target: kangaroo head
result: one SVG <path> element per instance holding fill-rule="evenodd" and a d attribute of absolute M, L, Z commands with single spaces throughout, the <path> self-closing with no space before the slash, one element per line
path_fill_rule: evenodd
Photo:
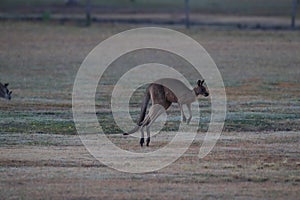
<path fill-rule="evenodd" d="M 11 98 L 12 91 L 9 91 L 7 87 L 7 86 L 10 84 L 6 83 L 3 85 L 1 82 L 0 84 L 0 97 L 4 98 L 8 100 L 12 99 Z"/>
<path fill-rule="evenodd" d="M 205 86 L 203 86 L 204 80 L 203 81 L 199 80 L 198 79 L 197 85 L 194 89 L 194 91 L 196 95 L 197 96 L 202 95 L 206 97 L 209 96 L 209 93 Z"/>

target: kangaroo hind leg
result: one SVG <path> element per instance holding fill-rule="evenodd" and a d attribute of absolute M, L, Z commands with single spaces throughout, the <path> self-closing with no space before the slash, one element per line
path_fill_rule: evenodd
<path fill-rule="evenodd" d="M 150 122 L 150 120 L 149 113 L 141 123 L 141 130 L 140 128 L 141 133 L 140 144 L 142 148 L 144 144 L 144 129 Z M 148 131 L 147 134 L 148 136 Z"/>
<path fill-rule="evenodd" d="M 164 107 L 158 104 L 156 104 L 150 107 L 149 111 L 148 115 L 146 119 L 148 120 L 146 121 L 145 121 L 147 136 L 146 145 L 149 146 L 150 140 L 150 128 L 151 126 L 160 115 L 165 112 L 165 111 Z"/>
<path fill-rule="evenodd" d="M 188 111 L 189 113 L 189 117 L 187 121 L 187 124 L 189 124 L 192 118 L 192 115 L 191 104 L 187 104 Z"/>
<path fill-rule="evenodd" d="M 141 134 L 140 143 L 141 147 L 143 147 L 144 143 L 144 127 L 143 125 L 141 129 L 140 132 L 141 130 Z"/>
<path fill-rule="evenodd" d="M 146 127 L 147 135 L 146 146 L 149 146 L 150 142 L 150 126 L 148 126 Z"/>
<path fill-rule="evenodd" d="M 187 120 L 185 114 L 183 110 L 183 104 L 179 103 L 180 110 L 181 114 L 182 122 L 186 122 Z"/>

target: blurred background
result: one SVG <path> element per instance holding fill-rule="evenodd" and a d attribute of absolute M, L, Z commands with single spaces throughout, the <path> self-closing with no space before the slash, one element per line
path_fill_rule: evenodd
<path fill-rule="evenodd" d="M 29 20 L 58 21 L 62 23 L 86 20 L 85 25 L 90 25 L 91 22 L 114 23 L 156 24 L 183 24 L 187 27 L 194 25 L 227 26 L 242 28 L 280 28 L 297 27 L 296 20 L 299 15 L 299 0 L 202 0 L 112 0 L 108 1 L 104 0 L 29 0 L 25 1 L 19 0 L 2 0 L 0 3 L 0 20 L 6 20 L 10 19 L 19 20 Z"/>

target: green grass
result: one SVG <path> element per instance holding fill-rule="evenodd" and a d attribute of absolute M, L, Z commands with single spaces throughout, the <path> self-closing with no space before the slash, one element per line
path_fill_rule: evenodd
<path fill-rule="evenodd" d="M 72 91 L 76 73 L 85 56 L 101 41 L 116 33 L 134 27 L 130 26 L 100 25 L 92 25 L 89 29 L 76 26 L 25 22 L 0 22 L 0 45 L 2 50 L 0 56 L 0 82 L 10 82 L 9 88 L 13 91 L 12 101 L 0 100 L 0 133 L 25 133 L 76 134 L 72 116 Z M 228 112 L 224 131 L 252 131 L 299 130 L 299 67 L 300 60 L 298 51 L 300 42 L 299 32 L 293 31 L 263 31 L 215 30 L 199 28 L 188 30 L 178 28 L 198 41 L 205 47 L 217 64 L 225 82 L 228 101 Z M 99 91 L 96 95 L 97 115 L 106 133 L 119 133 L 120 129 L 113 122 L 112 114 L 108 111 L 110 103 L 110 98 Z M 202 99 L 200 102 L 201 108 L 199 131 L 206 131 L 210 117 L 209 101 Z M 138 119 L 139 109 L 144 89 L 135 93 L 131 100 L 131 114 L 133 119 Z M 174 108 L 170 113 L 173 118 L 163 130 L 170 131 L 178 130 L 178 123 L 173 116 L 179 117 L 180 113 Z M 113 89 L 112 80 L 103 79 L 104 89 L 109 90 Z M 123 60 L 119 66 L 125 66 L 129 67 L 130 63 Z M 187 67 L 181 64 L 177 67 Z"/>
<path fill-rule="evenodd" d="M 55 112 L 43 111 L 36 112 L 32 111 L 30 112 L 25 110 L 16 112 L 8 111 L 10 112 L 2 111 L 0 114 L 1 123 L 0 121 L 1 133 L 23 133 L 56 134 L 76 134 L 74 123 L 72 119 L 72 114 L 64 111 L 53 111 Z"/>

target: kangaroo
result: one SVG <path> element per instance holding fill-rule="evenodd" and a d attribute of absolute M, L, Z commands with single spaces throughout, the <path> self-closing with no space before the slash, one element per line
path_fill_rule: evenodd
<path fill-rule="evenodd" d="M 192 118 L 191 104 L 201 95 L 206 97 L 210 95 L 205 86 L 203 86 L 204 80 L 198 80 L 197 84 L 198 85 L 191 90 L 184 83 L 178 80 L 174 79 L 167 78 L 165 79 L 161 79 L 155 82 L 150 84 L 146 90 L 142 104 L 141 111 L 139 119 L 135 128 L 128 132 L 122 135 L 129 135 L 138 131 L 141 130 L 141 134 L 140 145 L 143 146 L 144 144 L 144 127 L 146 127 L 147 134 L 147 138 L 146 145 L 149 146 L 150 140 L 150 128 L 151 124 L 156 120 L 163 111 L 168 109 L 172 103 L 177 103 L 179 104 L 182 120 L 183 122 L 187 122 L 188 125 Z M 187 119 L 183 111 L 183 105 L 186 104 L 189 112 L 189 118 Z M 148 104 L 151 98 L 152 105 L 149 110 L 147 117 L 146 112 Z"/>
<path fill-rule="evenodd" d="M 9 91 L 7 87 L 7 86 L 10 84 L 6 83 L 3 85 L 0 81 L 0 97 L 4 98 L 8 100 L 12 99 L 11 98 L 12 91 Z"/>

